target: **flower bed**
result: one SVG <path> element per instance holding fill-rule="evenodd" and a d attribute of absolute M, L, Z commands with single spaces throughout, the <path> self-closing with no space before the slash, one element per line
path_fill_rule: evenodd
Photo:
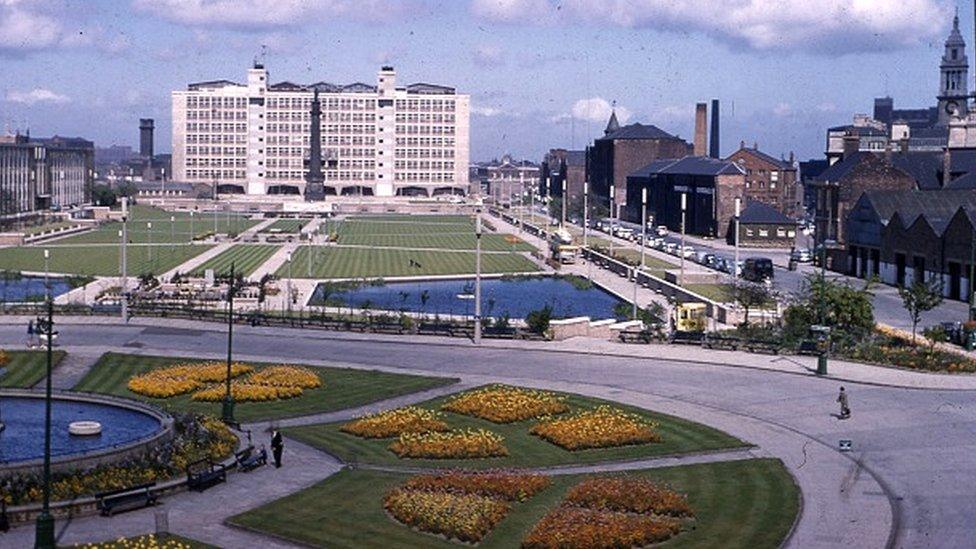
<path fill-rule="evenodd" d="M 72 547 L 80 549 L 193 549 L 194 545 L 186 539 L 168 535 L 163 535 L 157 536 L 153 534 L 129 538 L 120 538 L 114 541 L 109 542 L 80 544 Z"/>
<path fill-rule="evenodd" d="M 549 415 L 563 413 L 570 409 L 563 401 L 563 398 L 553 393 L 500 385 L 464 392 L 448 400 L 441 408 L 446 411 L 477 417 L 498 423 L 509 423 Z"/>
<path fill-rule="evenodd" d="M 417 407 L 410 406 L 402 408 L 365 416 L 345 424 L 341 427 L 341 431 L 364 438 L 385 438 L 398 436 L 404 433 L 421 433 L 433 431 L 447 431 L 450 427 L 442 420 L 443 414 L 435 411 Z"/>
<path fill-rule="evenodd" d="M 497 457 L 508 455 L 508 451 L 503 442 L 503 437 L 495 433 L 483 429 L 475 430 L 454 430 L 446 432 L 402 433 L 397 440 L 390 444 L 389 449 L 401 458 L 458 459 Z"/>
<path fill-rule="evenodd" d="M 144 454 L 109 465 L 102 465 L 83 470 L 52 473 L 52 500 L 71 499 L 96 493 L 149 482 L 157 482 L 184 475 L 187 464 L 206 457 L 218 461 L 231 454 L 235 448 L 237 439 L 223 423 L 213 418 L 188 415 L 174 415 L 175 437 L 150 449 Z M 9 505 L 18 505 L 37 502 L 42 498 L 43 477 L 38 473 L 21 473 L 0 477 L 0 486 L 5 486 L 2 496 Z"/>
<path fill-rule="evenodd" d="M 266 385 L 252 383 L 248 377 L 244 380 L 234 380 L 231 384 L 231 392 L 235 401 L 242 402 L 263 402 L 301 397 L 304 390 L 300 387 Z M 226 388 L 224 384 L 215 384 L 194 393 L 191 398 L 195 401 L 216 402 L 222 401 L 226 394 Z"/>
<path fill-rule="evenodd" d="M 510 509 L 510 504 L 495 499 L 474 495 L 439 492 L 430 492 L 398 489 L 389 493 L 384 501 L 384 508 L 399 522 L 426 532 L 443 535 L 464 542 L 477 543 L 494 528 L 497 523 L 504 519 Z"/>
<path fill-rule="evenodd" d="M 449 471 L 444 473 L 423 474 L 413 477 L 404 484 L 404 489 L 433 492 L 445 492 L 477 495 L 510 501 L 524 501 L 545 489 L 552 483 L 547 476 L 538 474 L 497 471 Z"/>
<path fill-rule="evenodd" d="M 522 544 L 522 549 L 595 549 L 640 547 L 668 540 L 681 532 L 681 522 L 673 518 L 602 511 L 583 508 L 562 507 L 551 511 L 542 518 L 525 538 Z"/>
<path fill-rule="evenodd" d="M 299 387 L 303 389 L 311 389 L 321 387 L 321 381 L 318 375 L 310 369 L 295 366 L 283 365 L 277 365 L 264 368 L 252 374 L 248 378 L 248 382 L 253 384 L 264 385 L 269 385 L 281 387 Z"/>
<path fill-rule="evenodd" d="M 675 517 L 690 517 L 694 514 L 686 496 L 665 487 L 660 486 L 648 479 L 636 477 L 603 477 L 584 480 L 571 489 L 565 496 L 565 504 L 598 510 L 663 515 Z"/>
<path fill-rule="evenodd" d="M 958 353 L 945 350 L 935 346 L 921 344 L 914 346 L 897 332 L 879 327 L 875 336 L 862 341 L 843 353 L 848 358 L 865 362 L 928 371 L 940 371 L 954 373 L 969 373 L 976 372 L 976 360 Z"/>
<path fill-rule="evenodd" d="M 170 398 L 192 392 L 192 401 L 217 402 L 224 398 L 226 391 L 227 370 L 225 363 L 208 362 L 196 364 L 183 364 L 157 369 L 130 379 L 127 387 L 134 393 L 154 398 Z M 322 382 L 316 373 L 310 369 L 284 365 L 271 366 L 255 371 L 254 367 L 243 363 L 233 363 L 231 369 L 231 389 L 234 399 L 241 402 L 262 402 L 300 397 L 305 389 L 319 388 Z"/>
<path fill-rule="evenodd" d="M 135 376 L 129 380 L 128 385 L 129 390 L 140 395 L 156 398 L 170 398 L 196 390 L 208 383 L 222 382 L 226 380 L 227 374 L 226 364 L 217 362 L 208 362 L 193 364 L 181 364 L 153 370 L 145 374 Z M 231 377 L 234 378 L 253 371 L 253 367 L 240 363 L 234 363 L 231 367 Z"/>
<path fill-rule="evenodd" d="M 590 448 L 601 448 L 657 442 L 662 440 L 655 429 L 656 425 L 634 414 L 630 414 L 608 406 L 601 406 L 595 409 L 579 412 L 569 417 L 544 420 L 531 428 L 530 433 L 568 450 L 578 450 Z"/>

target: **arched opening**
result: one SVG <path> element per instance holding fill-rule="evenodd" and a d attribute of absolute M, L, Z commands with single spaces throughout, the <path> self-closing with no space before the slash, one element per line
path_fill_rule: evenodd
<path fill-rule="evenodd" d="M 324 188 L 324 192 L 326 196 L 335 196 L 339 193 L 337 193 L 337 188 L 333 186 L 325 186 Z"/>
<path fill-rule="evenodd" d="M 244 186 L 237 184 L 217 184 L 217 190 L 218 194 L 245 194 Z"/>
<path fill-rule="evenodd" d="M 436 187 L 433 192 L 433 196 L 441 196 L 450 195 L 465 196 L 464 189 L 457 187 Z"/>
<path fill-rule="evenodd" d="M 292 185 L 272 185 L 268 187 L 267 194 L 272 195 L 299 195 L 300 193 L 298 186 Z"/>
<path fill-rule="evenodd" d="M 413 186 L 409 186 L 407 187 L 403 187 L 396 190 L 396 196 L 413 197 L 428 197 L 429 195 L 427 189 L 421 187 Z"/>
<path fill-rule="evenodd" d="M 371 187 L 359 186 L 349 186 L 342 188 L 341 193 L 342 196 L 373 196 L 373 190 Z"/>

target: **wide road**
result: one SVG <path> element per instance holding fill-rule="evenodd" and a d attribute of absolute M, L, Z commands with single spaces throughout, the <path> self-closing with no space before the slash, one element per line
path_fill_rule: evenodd
<path fill-rule="evenodd" d="M 804 507 L 793 546 L 884 546 L 886 538 L 895 547 L 972 547 L 976 536 L 976 412 L 973 391 L 919 390 L 846 382 L 854 415 L 844 422 L 835 418 L 838 380 L 725 365 L 661 360 L 651 357 L 634 359 L 562 352 L 506 348 L 482 348 L 434 339 L 406 338 L 394 341 L 371 341 L 320 332 L 241 327 L 235 333 L 235 350 L 241 358 L 275 357 L 281 360 L 326 361 L 556 388 L 603 396 L 685 416 L 717 427 L 757 444 L 763 450 L 784 460 L 804 490 Z M 122 351 L 220 357 L 227 338 L 216 324 L 180 327 L 94 324 L 108 320 L 92 319 L 61 326 L 60 344 L 70 350 L 114 349 Z M 23 325 L 0 325 L 0 345 L 12 347 L 24 341 Z M 835 449 L 840 439 L 853 439 L 855 452 L 842 454 Z M 890 513 L 881 524 L 865 524 L 863 518 L 880 515 Z"/>

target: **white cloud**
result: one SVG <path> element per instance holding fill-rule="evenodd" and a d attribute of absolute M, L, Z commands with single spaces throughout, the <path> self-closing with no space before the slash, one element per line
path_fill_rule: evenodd
<path fill-rule="evenodd" d="M 7 102 L 21 104 L 29 106 L 39 103 L 63 104 L 69 102 L 71 98 L 44 88 L 35 88 L 29 91 L 21 91 L 11 90 L 7 91 L 5 98 Z"/>
<path fill-rule="evenodd" d="M 27 3 L 14 0 L 2 0 L 0 4 L 0 52 L 19 53 L 39 50 L 51 47 L 60 43 L 63 37 L 64 31 L 58 20 L 51 16 L 31 9 Z"/>
<path fill-rule="evenodd" d="M 477 65 L 483 67 L 495 67 L 503 65 L 505 63 L 503 50 L 499 47 L 491 45 L 482 45 L 475 48 L 472 55 L 473 62 Z"/>
<path fill-rule="evenodd" d="M 0 0 L 0 55 L 19 56 L 54 49 L 94 48 L 111 55 L 119 54 L 129 50 L 131 45 L 130 40 L 124 34 L 107 32 L 105 28 L 96 22 L 95 8 L 88 4 L 75 3 L 69 4 L 61 0 Z"/>
<path fill-rule="evenodd" d="M 780 102 L 773 108 L 773 112 L 776 116 L 783 117 L 789 116 L 794 113 L 792 106 L 788 103 L 784 102 Z"/>
<path fill-rule="evenodd" d="M 502 114 L 502 112 L 500 109 L 492 107 L 488 107 L 472 106 L 470 109 L 471 114 L 484 117 L 493 117 Z"/>
<path fill-rule="evenodd" d="M 511 23 L 544 24 L 554 17 L 591 24 L 681 32 L 699 32 L 737 48 L 766 51 L 799 50 L 820 54 L 839 54 L 862 51 L 877 51 L 928 43 L 942 38 L 951 12 L 945 0 L 831 0 L 789 2 L 778 0 L 680 0 L 472 0 L 471 13 L 486 20 Z"/>
<path fill-rule="evenodd" d="M 168 0 L 132 0 L 133 8 L 183 25 L 195 27 L 204 26 L 248 30 L 280 28 L 298 24 L 310 24 L 338 18 L 348 18 L 369 21 L 386 21 L 404 12 L 404 2 L 400 0 Z"/>
<path fill-rule="evenodd" d="M 581 99 L 575 102 L 571 110 L 571 116 L 576 119 L 595 122 L 607 122 L 609 119 L 614 108 L 610 102 L 600 97 L 585 99 Z M 632 116 L 632 112 L 628 109 L 619 105 L 615 108 L 618 120 L 622 125 Z"/>

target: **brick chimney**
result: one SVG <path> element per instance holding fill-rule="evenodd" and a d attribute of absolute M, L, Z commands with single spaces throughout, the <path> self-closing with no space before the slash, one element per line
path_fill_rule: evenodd
<path fill-rule="evenodd" d="M 842 159 L 846 159 L 860 150 L 860 137 L 856 132 L 848 131 L 843 138 L 843 152 Z"/>
<path fill-rule="evenodd" d="M 698 103 L 696 106 L 695 131 L 694 140 L 694 156 L 705 156 L 708 154 L 707 147 L 708 136 L 707 113 L 707 103 Z"/>

